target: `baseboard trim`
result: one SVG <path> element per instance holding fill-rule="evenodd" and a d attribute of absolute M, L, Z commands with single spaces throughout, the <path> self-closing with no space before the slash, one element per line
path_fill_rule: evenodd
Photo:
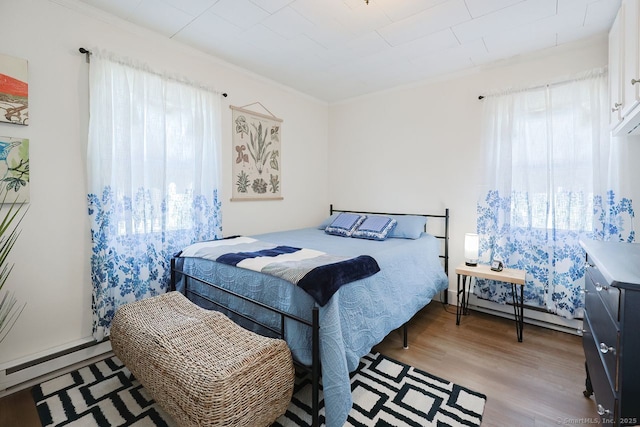
<path fill-rule="evenodd" d="M 8 395 L 74 370 L 113 355 L 110 340 L 97 343 L 95 341 L 73 345 L 65 349 L 58 350 L 46 355 L 37 356 L 29 360 L 19 362 L 9 367 L 4 367 L 0 372 L 0 397 Z"/>
<path fill-rule="evenodd" d="M 583 325 L 581 319 L 567 319 L 557 315 L 539 310 L 530 309 L 524 308 L 524 322 L 530 324 L 575 335 L 581 335 Z M 469 297 L 469 308 L 481 312 L 511 319 L 514 319 L 513 306 L 510 304 L 501 304 L 481 299 L 472 294 Z M 455 290 L 449 290 L 449 303 L 455 306 L 457 302 Z"/>

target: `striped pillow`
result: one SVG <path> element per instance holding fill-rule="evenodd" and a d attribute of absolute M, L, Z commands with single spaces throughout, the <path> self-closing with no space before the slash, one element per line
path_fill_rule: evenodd
<path fill-rule="evenodd" d="M 325 233 L 345 237 L 350 237 L 352 234 L 358 227 L 366 218 L 366 216 L 357 214 L 349 213 L 340 213 L 332 222 L 330 225 L 325 228 Z"/>
<path fill-rule="evenodd" d="M 375 240 L 385 240 L 390 232 L 396 227 L 397 221 L 389 217 L 383 216 L 367 216 L 364 222 L 353 232 L 351 237 Z"/>

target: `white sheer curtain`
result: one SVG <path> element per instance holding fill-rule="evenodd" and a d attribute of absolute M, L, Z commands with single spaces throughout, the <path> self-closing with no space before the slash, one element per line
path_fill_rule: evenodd
<path fill-rule="evenodd" d="M 581 238 L 633 241 L 634 235 L 632 225 L 633 211 L 630 200 L 621 193 L 626 173 L 624 166 L 624 142 L 609 138 L 607 76 L 605 70 L 593 70 L 564 82 L 488 96 L 484 101 L 484 140 L 488 150 L 486 165 L 488 173 L 488 188 L 478 206 L 478 232 L 480 236 L 481 260 L 488 263 L 493 259 L 501 259 L 507 266 L 526 269 L 525 304 L 542 308 L 567 318 L 582 317 L 583 300 L 580 291 L 584 283 L 584 253 L 578 243 Z M 501 303 L 509 302 L 511 289 L 492 281 L 480 281 L 474 292 L 481 297 Z"/>
<path fill-rule="evenodd" d="M 165 76 L 109 54 L 94 51 L 90 66 L 90 117 L 88 151 L 88 203 L 92 238 L 91 271 L 93 286 L 93 329 L 96 340 L 108 335 L 111 321 L 116 309 L 122 304 L 165 292 L 170 275 L 170 257 L 185 246 L 196 241 L 213 239 L 221 236 L 220 203 L 218 199 L 221 114 L 219 93 Z"/>

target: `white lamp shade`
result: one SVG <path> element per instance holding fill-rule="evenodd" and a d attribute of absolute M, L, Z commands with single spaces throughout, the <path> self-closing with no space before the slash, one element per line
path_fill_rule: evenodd
<path fill-rule="evenodd" d="M 478 234 L 472 233 L 465 233 L 464 249 L 465 263 L 468 265 L 477 265 L 478 261 L 479 253 L 479 238 Z"/>

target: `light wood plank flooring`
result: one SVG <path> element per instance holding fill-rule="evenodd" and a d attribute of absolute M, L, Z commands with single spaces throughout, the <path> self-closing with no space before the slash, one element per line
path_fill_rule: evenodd
<path fill-rule="evenodd" d="M 402 336 L 400 331 L 394 331 L 374 349 L 381 353 L 478 392 L 485 394 L 487 398 L 482 426 L 532 427 L 568 425 L 587 425 L 590 418 L 596 423 L 597 414 L 595 400 L 583 397 L 585 374 L 581 337 L 536 326 L 524 324 L 523 342 L 517 342 L 514 320 L 471 311 L 469 316 L 463 316 L 458 327 L 455 323 L 455 306 L 444 307 L 441 303 L 432 303 L 409 322 L 409 350 L 402 349 Z"/>
<path fill-rule="evenodd" d="M 462 319 L 460 327 L 455 325 L 455 307 L 433 302 L 412 319 L 409 326 L 409 349 L 403 350 L 401 331 L 394 331 L 373 349 L 388 356 L 487 395 L 488 399 L 484 413 L 483 426 L 531 427 L 569 425 L 584 425 L 597 417 L 594 400 L 583 397 L 584 383 L 584 358 L 580 337 L 535 326 L 524 324 L 524 342 L 517 343 L 514 321 L 473 311 Z M 0 427 L 41 427 L 29 389 L 0 399 Z"/>

